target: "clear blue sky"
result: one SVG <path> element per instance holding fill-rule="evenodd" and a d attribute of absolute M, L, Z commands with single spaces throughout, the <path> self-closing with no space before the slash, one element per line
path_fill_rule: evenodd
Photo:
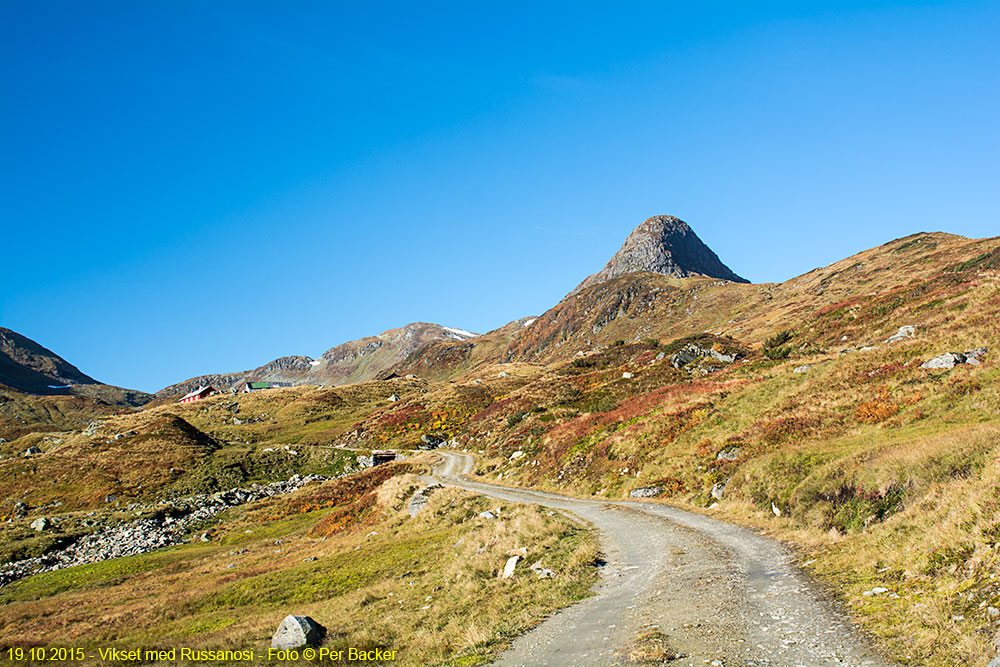
<path fill-rule="evenodd" d="M 362 3 L 304 2 L 3 2 L 0 6 L 0 150 L 0 323 L 43 343 L 101 381 L 150 391 L 200 373 L 246 369 L 290 353 L 316 356 L 335 344 L 417 320 L 482 331 L 546 310 L 588 274 L 600 269 L 634 225 L 653 214 L 682 216 L 735 272 L 755 282 L 783 280 L 902 235 L 940 230 L 976 237 L 1000 235 L 1000 4 L 993 2 Z"/>

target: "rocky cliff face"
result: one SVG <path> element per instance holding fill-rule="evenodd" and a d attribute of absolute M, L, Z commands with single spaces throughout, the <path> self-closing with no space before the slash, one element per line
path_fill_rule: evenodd
<path fill-rule="evenodd" d="M 687 223 L 673 216 L 662 215 L 648 218 L 631 232 L 617 253 L 612 257 L 603 270 L 587 278 L 569 294 L 574 294 L 582 290 L 628 273 L 646 271 L 675 277 L 704 276 L 744 283 L 749 282 L 736 274 L 720 261 L 717 255 L 702 242 Z"/>

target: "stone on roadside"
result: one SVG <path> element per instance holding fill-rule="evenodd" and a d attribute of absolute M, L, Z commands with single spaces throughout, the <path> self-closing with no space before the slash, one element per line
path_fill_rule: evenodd
<path fill-rule="evenodd" d="M 722 482 L 715 484 L 712 488 L 710 493 L 713 498 L 720 500 L 723 498 L 726 486 L 726 483 Z"/>
<path fill-rule="evenodd" d="M 629 491 L 629 498 L 639 498 L 654 497 L 659 495 L 664 491 L 663 487 L 657 486 L 650 486 L 646 487 L 642 487 Z"/>
<path fill-rule="evenodd" d="M 306 645 L 318 645 L 322 640 L 326 632 L 325 628 L 309 616 L 289 615 L 281 623 L 272 637 L 271 648 L 282 650 L 296 649 Z"/>

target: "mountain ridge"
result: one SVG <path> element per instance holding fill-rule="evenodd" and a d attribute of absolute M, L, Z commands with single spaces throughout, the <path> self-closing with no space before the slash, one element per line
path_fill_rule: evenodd
<path fill-rule="evenodd" d="M 57 354 L 33 340 L 8 328 L 0 327 L 0 383 L 14 389 L 28 393 L 47 394 L 53 388 L 77 384 L 100 384 L 97 380 L 85 374 L 76 367 Z"/>
<path fill-rule="evenodd" d="M 389 329 L 377 335 L 364 337 L 334 346 L 315 359 L 308 356 L 290 356 L 280 357 L 254 369 L 239 372 L 201 375 L 165 387 L 155 393 L 160 398 L 186 393 L 200 386 L 211 385 L 220 390 L 240 389 L 249 382 L 286 382 L 292 384 L 340 385 L 375 379 L 426 345 L 438 342 L 464 342 L 479 336 L 469 331 L 426 322 L 414 322 L 401 327 Z"/>

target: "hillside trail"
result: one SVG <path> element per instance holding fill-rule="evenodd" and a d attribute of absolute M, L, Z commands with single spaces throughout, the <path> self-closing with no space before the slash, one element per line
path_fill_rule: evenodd
<path fill-rule="evenodd" d="M 796 567 L 789 551 L 778 543 L 737 526 L 713 518 L 654 503 L 576 499 L 545 492 L 500 487 L 467 479 L 476 464 L 471 455 L 437 450 L 443 458 L 434 471 L 439 481 L 506 501 L 534 503 L 573 515 L 597 527 L 606 564 L 593 597 L 561 610 L 521 637 L 494 664 L 503 667 L 588 667 L 610 665 L 663 664 L 665 653 L 653 661 L 643 662 L 665 648 L 684 656 L 668 662 L 671 666 L 738 665 L 779 665 L 783 667 L 839 665 L 887 667 L 892 664 L 878 654 L 848 618 Z"/>

